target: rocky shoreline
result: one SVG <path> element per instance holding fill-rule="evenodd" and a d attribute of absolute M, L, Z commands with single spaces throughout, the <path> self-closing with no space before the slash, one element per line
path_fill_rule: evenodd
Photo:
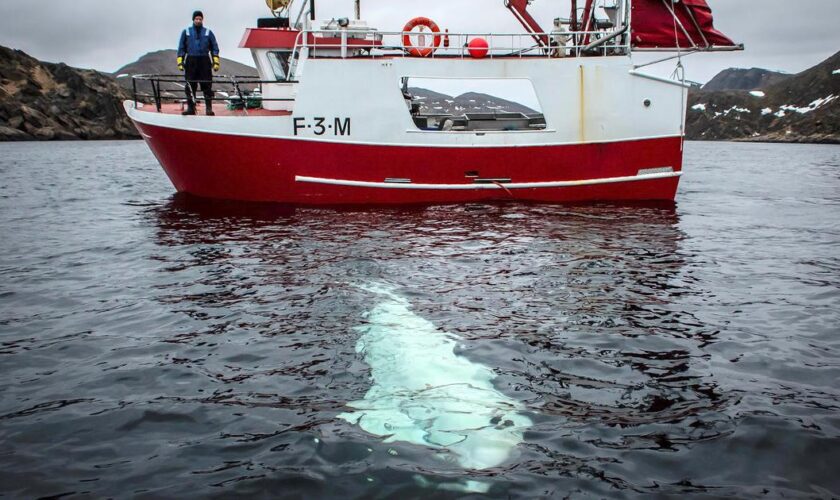
<path fill-rule="evenodd" d="M 134 74 L 176 73 L 174 50 L 164 50 L 150 53 L 112 74 L 40 61 L 21 51 L 0 46 L 0 141 L 98 140 L 119 139 L 139 139 L 140 135 L 126 115 L 123 106 L 123 101 L 131 98 L 131 80 L 128 76 Z M 256 69 L 223 58 L 222 70 L 236 75 L 256 76 Z"/>
<path fill-rule="evenodd" d="M 95 71 L 73 68 L 66 65 L 41 62 L 18 50 L 0 47 L 0 141 L 124 139 L 139 138 L 139 134 L 123 111 L 122 102 L 129 94 L 118 85 L 112 76 Z"/>

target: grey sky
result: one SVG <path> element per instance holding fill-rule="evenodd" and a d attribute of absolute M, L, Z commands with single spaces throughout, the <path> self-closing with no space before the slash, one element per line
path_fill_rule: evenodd
<path fill-rule="evenodd" d="M 205 12 L 207 25 L 215 31 L 222 48 L 223 56 L 251 64 L 249 51 L 237 48 L 244 28 L 254 25 L 256 18 L 268 15 L 263 0 L 79 0 L 46 4 L 29 0 L 0 0 L 0 45 L 21 49 L 40 59 L 111 72 L 147 52 L 175 46 L 181 29 L 188 25 L 192 11 L 198 7 Z M 726 67 L 758 67 L 797 72 L 818 63 L 840 49 L 840 0 L 708 0 L 716 15 L 716 26 L 734 39 L 747 45 L 747 51 L 742 53 L 694 55 L 686 61 L 687 78 L 704 82 Z M 363 0 L 363 17 L 373 26 L 383 30 L 399 30 L 408 19 L 420 15 L 430 17 L 452 31 L 496 31 L 519 32 L 521 27 L 503 6 L 503 0 L 449 0 L 427 1 Z M 544 27 L 549 30 L 553 17 L 568 15 L 568 0 L 535 0 L 531 10 Z M 318 0 L 318 18 L 348 16 L 352 14 L 352 0 Z M 666 63 L 653 72 L 670 73 L 674 63 Z"/>

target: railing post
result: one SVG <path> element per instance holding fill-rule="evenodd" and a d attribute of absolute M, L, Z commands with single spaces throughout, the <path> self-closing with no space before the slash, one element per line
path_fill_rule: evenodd
<path fill-rule="evenodd" d="M 240 85 L 238 83 L 235 78 L 232 78 L 232 82 L 234 86 L 234 88 L 243 106 L 243 110 L 245 115 L 247 115 L 247 102 L 246 102 L 242 92 L 241 89 Z"/>
<path fill-rule="evenodd" d="M 156 108 L 157 112 L 160 113 L 162 108 L 160 88 L 160 84 L 159 80 L 155 79 L 150 83 L 152 83 L 153 93 L 155 98 Z"/>

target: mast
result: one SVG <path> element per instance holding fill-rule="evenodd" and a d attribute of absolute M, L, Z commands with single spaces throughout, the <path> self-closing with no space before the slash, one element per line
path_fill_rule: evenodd
<path fill-rule="evenodd" d="M 628 56 L 632 51 L 632 0 L 624 0 L 624 9 L 623 18 L 625 25 L 628 29 L 625 38 L 628 50 Z"/>
<path fill-rule="evenodd" d="M 593 31 L 592 27 L 594 18 L 596 4 L 594 0 L 586 0 L 586 5 L 584 8 L 581 31 L 586 32 Z M 588 45 L 590 41 L 590 34 L 585 32 L 582 36 L 581 45 Z"/>
<path fill-rule="evenodd" d="M 355 18 L 357 21 L 361 19 L 361 5 L 360 7 L 361 0 L 355 0 Z"/>

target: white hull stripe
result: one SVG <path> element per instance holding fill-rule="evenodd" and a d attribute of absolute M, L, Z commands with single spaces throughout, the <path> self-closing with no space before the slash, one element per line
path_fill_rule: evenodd
<path fill-rule="evenodd" d="M 605 184 L 654 180 L 677 177 L 681 176 L 683 172 L 672 172 L 666 172 L 620 177 L 567 181 L 519 183 L 479 184 L 427 184 L 374 182 L 321 178 L 317 177 L 299 176 L 295 177 L 296 182 L 310 183 L 354 187 L 392 189 L 441 190 L 446 190 L 521 189 L 559 188 Z"/>

